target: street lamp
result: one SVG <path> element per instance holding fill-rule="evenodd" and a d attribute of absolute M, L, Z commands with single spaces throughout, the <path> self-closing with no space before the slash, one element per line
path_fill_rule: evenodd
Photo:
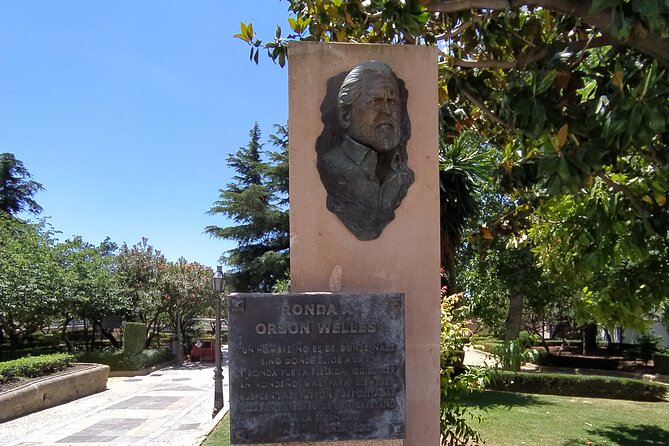
<path fill-rule="evenodd" d="M 217 271 L 213 274 L 211 279 L 212 283 L 212 287 L 214 294 L 216 315 L 215 338 L 215 360 L 214 381 L 215 385 L 214 400 L 214 406 L 212 418 L 224 407 L 223 386 L 222 382 L 223 378 L 221 363 L 221 295 L 224 291 L 226 284 L 226 279 L 221 266 L 217 266 Z"/>

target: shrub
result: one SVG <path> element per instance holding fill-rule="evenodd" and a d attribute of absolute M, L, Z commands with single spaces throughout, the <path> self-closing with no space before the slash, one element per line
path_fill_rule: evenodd
<path fill-rule="evenodd" d="M 75 361 L 75 357 L 71 355 L 62 353 L 30 357 L 26 357 L 0 363 L 0 383 L 14 381 L 21 377 L 38 377 L 48 375 L 48 374 L 63 370 L 69 366 L 71 362 Z"/>
<path fill-rule="evenodd" d="M 558 346 L 575 347 L 579 347 L 583 344 L 581 340 L 565 339 L 547 339 L 542 341 L 543 344 L 550 346 Z"/>
<path fill-rule="evenodd" d="M 542 365 L 557 367 L 590 369 L 609 370 L 616 370 L 620 363 L 619 359 L 596 357 L 570 356 L 564 356 L 549 354 L 541 358 Z"/>
<path fill-rule="evenodd" d="M 13 350 L 7 350 L 0 352 L 0 362 L 4 361 L 8 361 L 29 356 L 35 356 L 51 354 L 56 353 L 61 353 L 63 349 L 55 345 L 41 345 L 43 346 L 38 346 L 22 348 Z"/>
<path fill-rule="evenodd" d="M 493 379 L 492 388 L 496 390 L 568 396 L 620 399 L 639 401 L 666 401 L 668 396 L 668 387 L 662 384 L 633 379 L 599 376 L 520 372 L 520 373 L 502 372 Z"/>
<path fill-rule="evenodd" d="M 168 350 L 162 349 L 148 349 L 138 353 L 129 355 L 125 350 L 87 352 L 77 353 L 77 359 L 81 362 L 91 362 L 109 365 L 111 371 L 127 371 L 140 370 L 169 360 L 174 357 Z"/>
<path fill-rule="evenodd" d="M 470 343 L 471 332 L 466 326 L 463 314 L 467 309 L 464 305 L 458 305 L 458 301 L 463 295 L 442 296 L 441 315 L 441 343 L 440 347 L 441 371 L 440 381 L 441 390 L 440 426 L 442 435 L 441 446 L 458 446 L 472 443 L 477 444 L 481 440 L 480 436 L 470 424 L 471 420 L 481 422 L 481 418 L 477 416 L 467 408 L 460 405 L 461 398 L 475 390 L 481 389 L 489 381 L 488 370 L 481 368 L 467 368 L 462 365 L 464 346 Z"/>
<path fill-rule="evenodd" d="M 625 352 L 629 356 L 635 357 L 643 361 L 647 364 L 650 359 L 652 359 L 654 353 L 661 351 L 662 338 L 653 332 L 647 331 L 636 338 L 636 344 L 629 350 Z"/>
<path fill-rule="evenodd" d="M 654 364 L 656 372 L 662 374 L 669 374 L 669 350 L 665 353 L 655 353 L 653 357 Z"/>
<path fill-rule="evenodd" d="M 522 364 L 529 362 L 537 363 L 540 358 L 543 359 L 546 354 L 545 350 L 534 349 L 529 347 L 533 345 L 538 337 L 535 335 L 530 335 L 526 332 L 526 336 L 521 336 L 513 341 L 503 342 L 491 352 L 498 357 L 503 368 L 509 370 L 519 371 Z"/>
<path fill-rule="evenodd" d="M 124 327 L 123 342 L 123 350 L 129 355 L 140 353 L 144 348 L 146 338 L 147 328 L 144 323 L 130 322 L 126 322 Z"/>
<path fill-rule="evenodd" d="M 528 349 L 533 346 L 537 345 L 542 341 L 539 335 L 524 330 L 520 332 L 518 337 L 516 341 L 520 344 L 519 345 L 525 349 Z"/>
<path fill-rule="evenodd" d="M 494 353 L 503 347 L 503 341 L 496 339 L 481 339 L 477 340 L 473 340 L 472 347 L 490 353 Z"/>

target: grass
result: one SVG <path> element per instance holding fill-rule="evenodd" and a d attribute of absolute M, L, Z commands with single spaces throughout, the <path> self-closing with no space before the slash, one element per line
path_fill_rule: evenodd
<path fill-rule="evenodd" d="M 641 402 L 588 398 L 487 391 L 474 393 L 466 398 L 465 404 L 486 419 L 480 424 L 472 424 L 489 446 L 513 446 L 526 445 L 571 446 L 583 445 L 592 446 L 656 446 L 669 445 L 669 402 Z"/>
<path fill-rule="evenodd" d="M 533 445 L 556 446 L 669 446 L 669 402 L 639 402 L 616 400 L 486 391 L 473 394 L 466 399 L 466 404 L 486 419 L 481 425 L 472 424 L 479 431 L 488 446 L 510 446 Z M 230 446 L 230 414 L 226 414 L 202 444 L 202 446 Z"/>
<path fill-rule="evenodd" d="M 227 413 L 221 420 L 208 436 L 202 444 L 202 446 L 230 446 L 230 424 L 229 413 Z"/>

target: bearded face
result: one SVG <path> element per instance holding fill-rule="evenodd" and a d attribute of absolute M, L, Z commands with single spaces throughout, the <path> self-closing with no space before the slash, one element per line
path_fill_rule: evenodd
<path fill-rule="evenodd" d="M 349 136 L 358 142 L 367 146 L 382 154 L 391 152 L 399 145 L 400 141 L 401 109 L 398 86 L 394 78 L 386 75 L 377 74 L 362 80 L 361 91 L 359 96 L 350 107 Z"/>

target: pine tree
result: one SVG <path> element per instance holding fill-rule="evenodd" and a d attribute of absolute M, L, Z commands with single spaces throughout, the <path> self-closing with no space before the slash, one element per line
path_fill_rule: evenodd
<path fill-rule="evenodd" d="M 43 189 L 41 184 L 31 179 L 31 175 L 20 160 L 16 159 L 12 153 L 2 153 L 0 156 L 0 210 L 10 215 L 14 215 L 22 211 L 26 211 L 34 214 L 38 214 L 43 210 L 33 198 L 34 194 Z"/>
<path fill-rule="evenodd" d="M 289 263 L 288 250 L 289 246 L 288 199 L 288 182 L 287 129 L 282 126 L 276 126 L 277 134 L 270 136 L 270 143 L 276 147 L 277 151 L 263 152 L 260 127 L 256 123 L 249 133 L 250 140 L 247 146 L 241 147 L 227 158 L 227 162 L 237 173 L 224 189 L 220 189 L 219 197 L 207 214 L 214 215 L 220 214 L 234 221 L 235 226 L 221 227 L 212 225 L 205 227 L 205 232 L 212 236 L 235 241 L 238 245 L 224 254 L 221 258 L 231 269 L 231 289 L 242 292 L 270 292 L 278 282 L 287 280 Z"/>

